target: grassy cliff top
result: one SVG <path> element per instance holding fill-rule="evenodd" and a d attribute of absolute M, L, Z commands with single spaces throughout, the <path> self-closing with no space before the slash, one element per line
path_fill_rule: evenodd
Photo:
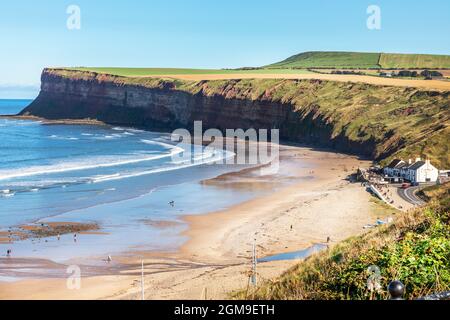
<path fill-rule="evenodd" d="M 379 68 L 378 61 L 379 63 L 380 53 L 340 52 L 305 52 L 290 57 L 280 62 L 272 64 L 266 67 L 273 68 L 349 68 Z"/>
<path fill-rule="evenodd" d="M 137 68 L 115 67 L 79 67 L 75 68 L 65 68 L 69 70 L 94 72 L 127 77 L 137 77 L 160 76 L 189 75 L 240 75 L 277 74 L 308 74 L 313 73 L 307 70 L 297 70 L 286 68 L 260 69 L 201 69 L 179 68 Z"/>
<path fill-rule="evenodd" d="M 283 61 L 266 66 L 268 68 L 359 68 L 363 69 L 370 68 L 403 68 L 407 69 L 428 68 L 440 68 L 438 69 L 450 68 L 450 55 L 409 54 L 374 53 L 352 52 L 305 52 L 290 57 Z"/>

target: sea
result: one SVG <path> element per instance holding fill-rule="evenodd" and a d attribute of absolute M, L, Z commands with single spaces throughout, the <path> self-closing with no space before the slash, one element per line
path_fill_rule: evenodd
<path fill-rule="evenodd" d="M 0 256 L 4 256 L 9 248 L 15 257 L 49 259 L 60 263 L 80 258 L 95 259 L 109 255 L 146 251 L 174 251 L 186 240 L 182 232 L 188 228 L 181 217 L 221 210 L 255 197 L 257 191 L 211 184 L 201 183 L 224 174 L 241 170 L 238 166 L 221 164 L 222 160 L 235 156 L 231 152 L 186 144 L 175 144 L 168 133 L 159 133 L 124 127 L 85 125 L 49 124 L 37 121 L 4 118 L 0 119 L 0 232 L 28 224 L 55 222 L 69 222 L 96 223 L 101 227 L 100 234 L 95 233 L 79 235 L 75 242 L 72 234 L 62 235 L 60 241 L 54 237 L 42 239 L 30 239 L 8 243 L 0 243 Z M 15 115 L 30 104 L 32 100 L 0 100 L 0 115 Z M 180 156 L 191 150 L 192 158 L 187 161 Z"/>

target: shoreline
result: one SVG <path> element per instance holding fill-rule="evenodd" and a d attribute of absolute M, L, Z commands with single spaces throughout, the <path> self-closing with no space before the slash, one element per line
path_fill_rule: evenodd
<path fill-rule="evenodd" d="M 94 119 L 60 119 L 56 120 L 48 119 L 42 117 L 27 115 L 0 115 L 0 119 L 26 120 L 29 121 L 36 121 L 40 122 L 45 125 L 84 125 L 105 126 L 112 126 L 104 122 Z"/>
<path fill-rule="evenodd" d="M 135 284 L 140 273 L 140 259 L 145 261 L 147 299 L 200 299 L 203 289 L 207 286 L 212 298 L 227 298 L 228 292 L 245 287 L 249 268 L 251 241 L 258 231 L 258 257 L 306 249 L 315 243 L 325 243 L 327 236 L 331 236 L 332 244 L 363 232 L 363 225 L 374 220 L 378 214 L 369 212 L 372 208 L 369 194 L 358 185 L 345 180 L 355 166 L 368 163 L 353 157 L 332 152 L 318 151 L 300 147 L 287 147 L 296 160 L 300 159 L 315 165 L 314 169 L 308 168 L 298 168 L 297 178 L 314 172 L 314 179 L 300 181 L 270 194 L 250 200 L 221 211 L 194 216 L 183 216 L 189 227 L 184 235 L 190 237 L 177 252 L 135 252 L 128 255 L 114 257 L 113 265 L 105 267 L 105 274 L 83 277 L 83 289 L 78 292 L 65 289 L 65 280 L 50 278 L 38 280 L 24 280 L 11 283 L 0 282 L 0 299 L 12 298 L 53 299 L 135 299 L 139 291 Z M 299 261 L 275 261 L 262 263 L 260 267 L 261 279 L 269 279 L 275 277 Z M 343 197 L 350 197 L 350 201 L 336 205 L 335 211 L 329 210 L 330 201 L 337 201 Z M 253 181 L 242 175 L 234 183 L 250 183 L 259 185 L 263 182 Z M 210 183 L 218 182 L 228 177 L 218 177 L 207 182 Z M 52 289 L 45 293 L 38 291 L 42 286 Z M 282 163 L 282 167 L 292 170 L 289 163 Z M 348 226 L 344 218 L 349 220 Z"/>

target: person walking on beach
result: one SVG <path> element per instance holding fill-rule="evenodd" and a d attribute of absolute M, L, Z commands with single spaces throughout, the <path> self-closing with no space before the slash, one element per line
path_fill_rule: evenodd
<path fill-rule="evenodd" d="M 75 232 L 74 237 L 74 242 L 77 242 L 77 235 Z"/>
<path fill-rule="evenodd" d="M 57 240 L 60 241 L 60 234 L 57 235 Z"/>
<path fill-rule="evenodd" d="M 11 256 L 12 250 L 10 249 L 7 250 L 7 255 L 5 256 L 10 257 Z"/>

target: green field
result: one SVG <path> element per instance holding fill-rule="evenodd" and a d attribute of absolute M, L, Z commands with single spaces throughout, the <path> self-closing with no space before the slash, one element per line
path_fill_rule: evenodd
<path fill-rule="evenodd" d="M 290 57 L 283 61 L 266 66 L 268 68 L 325 68 L 329 67 L 334 68 L 379 68 L 378 64 L 380 55 L 379 53 L 369 53 L 347 52 L 306 52 Z"/>
<path fill-rule="evenodd" d="M 338 68 L 354 69 L 407 68 L 413 69 L 428 68 L 450 68 L 450 56 L 442 55 L 403 54 L 368 53 L 356 52 L 305 52 L 291 57 L 283 61 L 260 68 L 248 70 L 249 69 L 202 69 L 180 68 L 132 68 L 110 67 L 87 67 L 69 68 L 70 70 L 87 71 L 122 76 L 132 77 L 155 76 L 188 75 L 212 75 L 235 74 L 301 74 L 312 73 L 306 68 L 329 68 L 333 69 Z"/>
<path fill-rule="evenodd" d="M 384 68 L 450 68 L 450 56 L 446 55 L 436 55 L 414 54 L 387 54 L 381 53 L 379 64 Z"/>
<path fill-rule="evenodd" d="M 397 68 L 414 69 L 433 68 L 437 69 L 446 68 L 450 68 L 450 55 L 407 54 L 373 53 L 346 52 L 308 52 L 295 55 L 277 63 L 266 66 L 266 68 L 353 68 L 357 69 L 378 68 Z"/>
<path fill-rule="evenodd" d="M 285 68 L 285 69 L 278 68 L 270 69 L 256 69 L 252 70 L 232 69 L 199 69 L 177 68 L 121 68 L 101 67 L 103 68 L 95 67 L 81 67 L 79 68 L 68 68 L 69 70 L 86 71 L 109 74 L 113 75 L 131 77 L 139 77 L 163 75 L 165 76 L 176 75 L 205 75 L 209 74 L 213 75 L 215 74 L 219 75 L 224 74 L 294 74 L 306 74 L 311 72 L 304 70 L 298 70 Z"/>

